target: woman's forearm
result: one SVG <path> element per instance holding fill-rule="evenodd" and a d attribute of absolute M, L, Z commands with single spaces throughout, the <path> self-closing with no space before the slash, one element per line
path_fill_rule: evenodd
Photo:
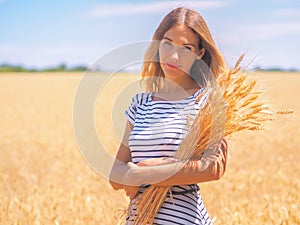
<path fill-rule="evenodd" d="M 123 138 L 118 150 L 113 166 L 110 172 L 109 179 L 109 181 L 111 185 L 115 190 L 122 189 L 124 188 L 124 177 L 127 172 L 129 168 L 126 164 L 131 161 L 131 155 L 130 150 L 128 146 L 128 141 L 129 135 L 133 127 L 133 125 L 129 122 L 127 122 L 127 126 L 125 126 L 125 130 Z"/>
<path fill-rule="evenodd" d="M 201 160 L 197 160 L 195 161 L 191 160 L 186 163 L 181 170 L 169 178 L 163 181 L 156 184 L 157 185 L 165 186 L 166 185 L 183 185 L 197 183 L 206 182 L 220 179 L 220 178 L 223 174 L 222 170 L 222 166 L 219 162 L 215 161 L 208 161 L 209 165 L 203 169 L 203 165 Z"/>
<path fill-rule="evenodd" d="M 190 160 L 184 165 L 182 169 L 175 174 L 169 178 L 163 181 L 158 183 L 158 185 L 180 185 L 196 183 L 206 182 L 220 179 L 223 175 L 225 173 L 227 157 L 227 152 L 228 148 L 226 140 L 222 140 L 215 148 L 206 152 L 203 156 L 201 160 Z"/>
<path fill-rule="evenodd" d="M 127 174 L 128 168 L 128 167 L 126 163 L 116 160 L 114 164 L 110 173 L 109 180 L 110 183 L 112 187 L 116 190 L 123 189 L 124 183 L 125 182 L 124 179 L 126 172 Z"/>
<path fill-rule="evenodd" d="M 222 140 L 215 148 L 205 151 L 205 152 L 201 160 L 191 160 L 184 162 L 179 162 L 156 166 L 132 167 L 134 175 L 129 171 L 129 177 L 135 177 L 136 185 L 144 184 L 167 185 L 181 185 L 204 182 L 220 179 L 224 173 L 226 168 L 227 150 L 227 144 L 225 140 Z"/>

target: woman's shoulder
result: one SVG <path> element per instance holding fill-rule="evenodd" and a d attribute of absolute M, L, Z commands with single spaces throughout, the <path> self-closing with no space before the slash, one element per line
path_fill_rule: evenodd
<path fill-rule="evenodd" d="M 132 98 L 132 104 L 143 105 L 145 103 L 149 102 L 151 97 L 151 93 L 149 92 L 142 92 L 135 94 Z"/>

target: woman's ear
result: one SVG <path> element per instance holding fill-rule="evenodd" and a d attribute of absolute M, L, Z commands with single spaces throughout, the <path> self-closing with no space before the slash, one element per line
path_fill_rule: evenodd
<path fill-rule="evenodd" d="M 199 60 L 204 56 L 205 52 L 205 48 L 202 48 L 199 52 L 198 57 L 197 55 L 197 60 Z"/>

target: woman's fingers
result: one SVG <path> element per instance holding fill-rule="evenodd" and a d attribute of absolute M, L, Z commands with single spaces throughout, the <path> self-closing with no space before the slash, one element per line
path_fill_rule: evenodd
<path fill-rule="evenodd" d="M 124 189 L 126 193 L 126 194 L 130 199 L 131 200 L 134 198 L 138 191 L 139 187 L 137 186 L 126 186 L 125 184 Z"/>

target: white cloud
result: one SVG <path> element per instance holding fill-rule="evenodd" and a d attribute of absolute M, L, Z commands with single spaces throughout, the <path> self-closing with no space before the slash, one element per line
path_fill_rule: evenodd
<path fill-rule="evenodd" d="M 292 3 L 296 3 L 300 0 L 273 0 L 272 2 L 276 4 L 279 3 L 283 4 Z"/>
<path fill-rule="evenodd" d="M 248 33 L 256 39 L 266 39 L 278 37 L 282 36 L 295 35 L 300 35 L 300 22 L 288 22 L 284 23 L 276 23 L 264 24 L 249 26 L 247 28 L 243 28 L 246 34 L 247 31 Z"/>
<path fill-rule="evenodd" d="M 256 59 L 249 65 L 251 66 L 260 65 L 264 67 L 281 67 L 286 69 L 291 68 L 299 68 L 299 61 L 297 54 L 300 49 L 295 41 L 300 35 L 300 22 L 279 22 L 281 23 L 269 22 L 271 23 L 257 24 L 238 24 L 236 23 L 229 28 L 218 34 L 219 39 L 222 52 L 225 53 L 225 57 L 228 61 L 230 65 L 234 64 L 237 58 L 241 53 L 246 52 L 247 57 L 245 60 L 246 64 L 254 58 Z M 259 57 L 255 58 L 256 54 Z"/>
<path fill-rule="evenodd" d="M 89 48 L 80 47 L 68 46 L 67 47 L 63 46 L 65 47 L 61 47 L 51 48 L 45 49 L 45 53 L 48 54 L 66 55 L 71 54 L 79 54 L 77 53 L 83 54 L 87 54 L 91 51 L 90 50 Z"/>
<path fill-rule="evenodd" d="M 155 2 L 152 2 L 140 4 L 114 4 L 116 3 L 108 4 L 99 4 L 93 9 L 84 12 L 84 15 L 95 17 L 107 17 L 125 15 L 150 14 L 159 13 L 163 13 L 176 7 L 183 6 L 194 8 L 203 9 L 208 9 L 222 7 L 228 5 L 230 1 L 224 2 L 226 1 L 159 1 Z"/>
<path fill-rule="evenodd" d="M 13 52 L 15 49 L 16 48 L 12 45 L 6 44 L 0 44 L 0 54 L 5 54 Z"/>
<path fill-rule="evenodd" d="M 276 23 L 254 24 L 248 24 L 250 25 L 242 24 L 235 24 L 223 32 L 218 35 L 220 39 L 224 41 L 229 43 L 236 42 L 250 42 L 258 40 L 268 40 L 279 37 L 285 37 L 297 35 L 300 36 L 300 21 L 298 22 L 288 22 Z"/>
<path fill-rule="evenodd" d="M 55 47 L 47 46 L 25 46 L 6 44 L 0 44 L 0 63 L 8 62 L 14 64 L 20 64 L 25 65 L 31 67 L 31 66 L 39 68 L 46 66 L 56 65 L 60 63 L 64 62 L 71 65 L 80 64 L 89 64 L 95 61 L 98 52 L 94 47 L 68 46 L 59 46 Z"/>
<path fill-rule="evenodd" d="M 33 47 L 35 46 L 27 47 L 14 45 L 8 44 L 0 44 L 0 54 L 10 54 L 18 52 L 21 53 L 33 53 L 33 54 L 42 52 L 46 54 L 60 55 L 75 54 L 86 54 L 92 50 L 86 47 L 71 46 L 51 47 Z"/>
<path fill-rule="evenodd" d="M 298 8 L 287 8 L 285 9 L 279 9 L 275 11 L 274 10 L 274 14 L 275 16 L 286 17 L 284 18 L 289 17 L 287 18 L 294 17 L 299 17 L 300 13 L 300 9 Z"/>

